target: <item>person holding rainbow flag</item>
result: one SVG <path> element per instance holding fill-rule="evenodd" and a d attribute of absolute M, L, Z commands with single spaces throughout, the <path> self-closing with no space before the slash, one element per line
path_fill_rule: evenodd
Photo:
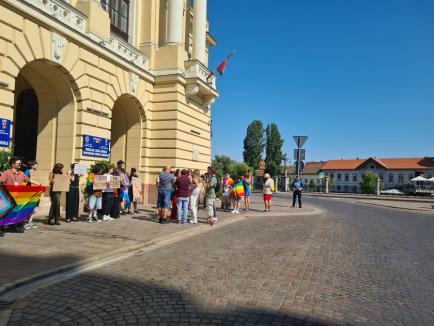
<path fill-rule="evenodd" d="M 233 214 L 239 214 L 240 200 L 244 199 L 245 195 L 244 185 L 243 180 L 243 176 L 240 176 L 233 185 L 232 188 L 233 199 L 234 209 L 230 212 Z"/>

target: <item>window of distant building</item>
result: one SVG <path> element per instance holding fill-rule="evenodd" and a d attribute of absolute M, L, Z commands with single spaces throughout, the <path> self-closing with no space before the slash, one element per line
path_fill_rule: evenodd
<path fill-rule="evenodd" d="M 347 174 L 345 174 L 345 182 L 349 182 L 349 175 Z"/>
<path fill-rule="evenodd" d="M 337 187 L 337 191 L 340 192 L 341 191 L 341 187 L 339 184 Z"/>
<path fill-rule="evenodd" d="M 337 181 L 340 182 L 341 180 L 341 174 L 338 174 L 337 177 Z"/>
<path fill-rule="evenodd" d="M 413 177 L 413 174 L 411 173 L 409 173 L 408 175 L 408 179 L 410 182 Z"/>
<path fill-rule="evenodd" d="M 394 175 L 393 174 L 389 174 L 388 181 L 389 179 L 389 183 L 393 183 L 394 181 Z"/>
<path fill-rule="evenodd" d="M 129 11 L 129 4 L 130 0 L 102 0 L 101 2 L 104 9 L 109 13 L 111 24 L 111 30 L 115 33 L 122 37 L 123 39 L 128 40 Z"/>
<path fill-rule="evenodd" d="M 334 179 L 334 174 L 330 174 L 330 178 L 333 179 Z"/>
<path fill-rule="evenodd" d="M 384 176 L 383 175 L 379 175 L 379 178 L 382 183 L 384 180 Z"/>
<path fill-rule="evenodd" d="M 353 174 L 353 182 L 357 182 L 357 174 Z"/>
<path fill-rule="evenodd" d="M 353 186 L 353 193 L 357 193 L 357 186 Z"/>
<path fill-rule="evenodd" d="M 398 177 L 398 181 L 399 183 L 403 183 L 404 179 L 404 178 L 403 174 L 399 174 Z"/>

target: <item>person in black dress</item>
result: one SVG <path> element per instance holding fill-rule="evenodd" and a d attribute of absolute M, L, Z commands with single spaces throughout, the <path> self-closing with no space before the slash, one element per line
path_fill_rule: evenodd
<path fill-rule="evenodd" d="M 70 176 L 71 180 L 70 184 L 69 191 L 66 195 L 66 222 L 68 223 L 72 221 L 78 221 L 79 213 L 79 175 L 74 173 L 75 163 L 71 164 L 71 169 Z"/>

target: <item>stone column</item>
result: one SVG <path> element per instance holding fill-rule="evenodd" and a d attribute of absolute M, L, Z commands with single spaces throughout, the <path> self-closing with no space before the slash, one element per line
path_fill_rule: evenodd
<path fill-rule="evenodd" d="M 326 177 L 324 178 L 325 182 L 325 193 L 328 194 L 329 192 L 329 181 L 328 177 Z"/>
<path fill-rule="evenodd" d="M 183 22 L 183 13 L 184 9 L 183 0 L 168 0 L 168 13 L 167 36 L 167 44 L 182 44 Z"/>
<path fill-rule="evenodd" d="M 207 27 L 206 29 L 207 21 L 207 0 L 195 0 L 194 3 L 193 41 L 193 58 L 203 63 L 207 62 L 206 61 L 206 39 Z"/>

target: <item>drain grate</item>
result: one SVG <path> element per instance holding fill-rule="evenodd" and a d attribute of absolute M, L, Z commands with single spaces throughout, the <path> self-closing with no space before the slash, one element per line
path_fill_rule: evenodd
<path fill-rule="evenodd" d="M 0 311 L 3 311 L 9 309 L 12 305 L 14 301 L 10 301 L 0 300 Z"/>

